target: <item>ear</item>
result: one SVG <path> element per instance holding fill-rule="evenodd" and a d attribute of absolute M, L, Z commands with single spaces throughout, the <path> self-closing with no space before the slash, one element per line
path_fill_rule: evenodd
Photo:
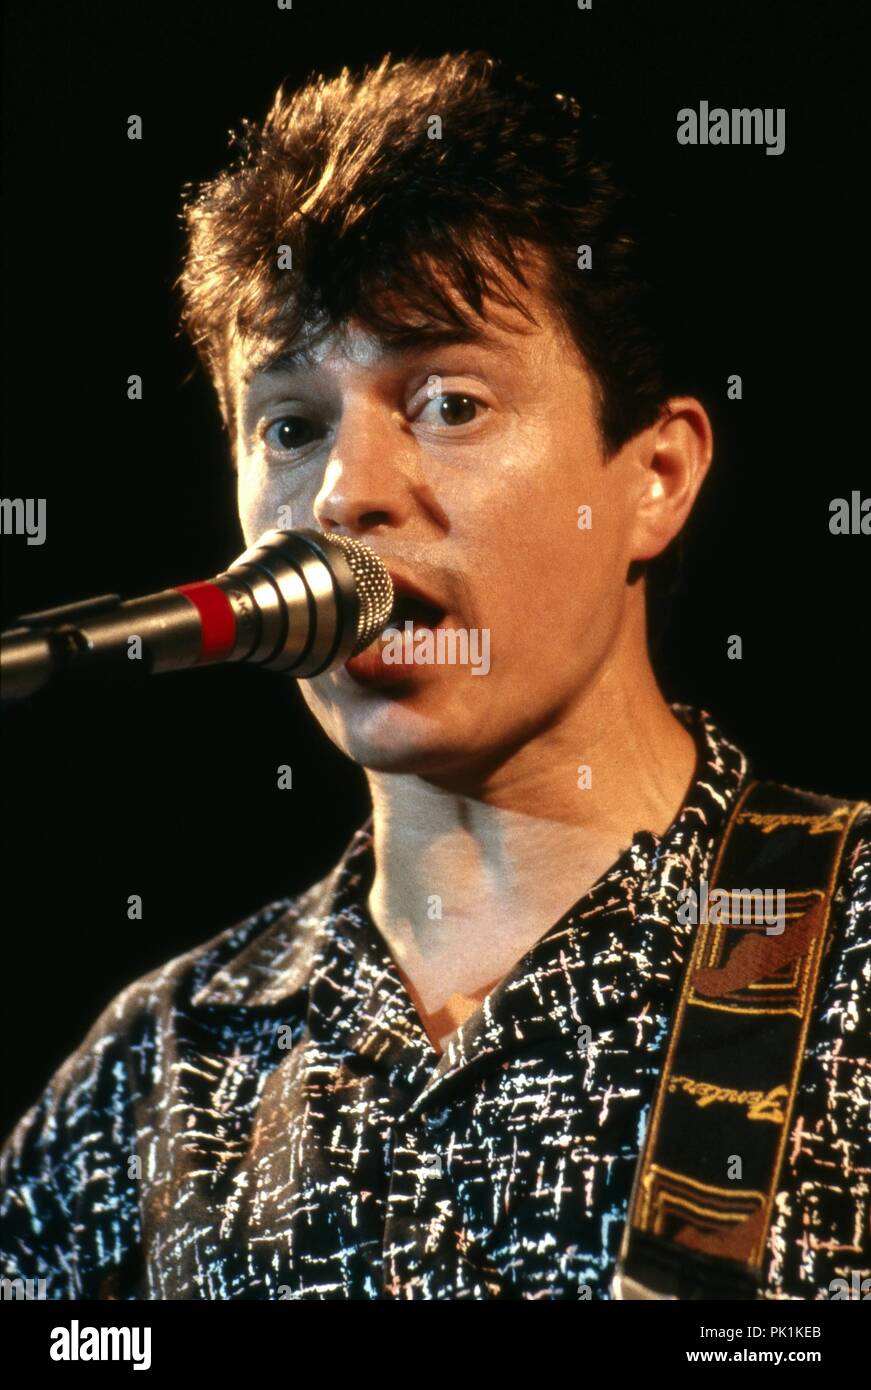
<path fill-rule="evenodd" d="M 701 403 L 693 397 L 674 397 L 667 401 L 657 422 L 633 438 L 626 447 L 633 449 L 633 464 L 639 476 L 639 492 L 630 536 L 630 559 L 638 561 L 649 560 L 660 554 L 683 527 L 710 466 L 713 450 L 713 433 L 709 417 Z"/>

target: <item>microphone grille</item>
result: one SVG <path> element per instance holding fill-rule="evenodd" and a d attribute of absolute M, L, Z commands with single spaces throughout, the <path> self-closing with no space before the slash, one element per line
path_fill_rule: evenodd
<path fill-rule="evenodd" d="M 352 652 L 352 656 L 364 650 L 386 625 L 392 611 L 394 600 L 394 587 L 390 574 L 383 562 L 367 544 L 337 533 L 330 533 L 322 538 L 326 543 L 339 546 L 343 552 L 355 579 L 359 603 L 359 614 L 357 628 L 357 640 Z"/>

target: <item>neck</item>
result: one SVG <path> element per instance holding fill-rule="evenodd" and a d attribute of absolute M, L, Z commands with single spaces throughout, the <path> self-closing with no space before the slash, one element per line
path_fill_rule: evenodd
<path fill-rule="evenodd" d="M 371 913 L 408 977 L 416 981 L 420 998 L 435 1000 L 454 989 L 469 992 L 502 975 L 605 872 L 640 829 L 662 834 L 677 815 L 693 777 L 696 760 L 695 741 L 668 707 L 646 658 L 628 683 L 612 665 L 566 715 L 474 784 L 460 789 L 415 776 L 370 773 L 376 870 L 369 902 Z M 583 763 L 592 769 L 591 786 L 579 789 L 577 769 Z"/>

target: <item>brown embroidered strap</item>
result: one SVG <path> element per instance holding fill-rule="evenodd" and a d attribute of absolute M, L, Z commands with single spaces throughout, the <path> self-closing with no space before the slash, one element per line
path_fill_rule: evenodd
<path fill-rule="evenodd" d="M 613 1290 L 615 1298 L 741 1299 L 758 1297 L 766 1240 L 822 963 L 828 949 L 831 900 L 847 834 L 866 804 L 841 802 L 771 783 L 751 782 L 733 811 L 720 846 L 711 884 L 698 884 L 680 909 L 683 921 L 697 924 L 672 1023 L 666 1057 L 637 1170 Z"/>

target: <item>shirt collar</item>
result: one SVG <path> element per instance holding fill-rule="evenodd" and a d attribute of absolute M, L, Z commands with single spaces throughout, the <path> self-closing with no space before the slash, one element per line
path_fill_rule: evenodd
<path fill-rule="evenodd" d="M 677 921 L 680 889 L 709 873 L 719 837 L 749 773 L 746 757 L 724 737 L 706 712 L 673 705 L 674 711 L 694 736 L 698 752 L 695 775 L 677 817 L 662 835 L 641 829 L 607 872 L 544 934 L 448 1040 L 428 1082 L 412 1104 L 411 1111 L 431 1106 L 437 1093 L 457 1074 L 533 1041 L 559 1037 L 576 1047 L 580 1027 L 595 1015 L 594 1033 L 606 1035 L 610 1022 L 624 1019 L 644 990 L 643 982 L 655 978 L 659 998 L 675 989 L 692 927 Z"/>
<path fill-rule="evenodd" d="M 696 771 L 681 810 L 663 836 L 641 829 L 607 872 L 527 952 L 449 1039 L 441 1056 L 434 1052 L 390 953 L 366 906 L 374 871 L 371 817 L 355 834 L 333 873 L 285 908 L 273 925 L 226 965 L 196 997 L 194 1004 L 240 1007 L 245 1010 L 297 1005 L 304 1011 L 312 1038 L 327 1050 L 340 1049 L 388 1071 L 394 1084 L 407 1091 L 410 1111 L 430 1106 L 460 1073 L 492 1064 L 516 1048 L 545 1037 L 575 1040 L 594 1004 L 600 1031 L 610 1012 L 625 1012 L 634 981 L 654 970 L 660 986 L 675 984 L 691 928 L 677 922 L 678 893 L 707 874 L 720 833 L 748 775 L 747 760 L 704 711 L 673 704 L 672 710 L 694 736 L 698 752 Z M 600 995 L 592 1003 L 584 997 L 594 988 Z"/>

